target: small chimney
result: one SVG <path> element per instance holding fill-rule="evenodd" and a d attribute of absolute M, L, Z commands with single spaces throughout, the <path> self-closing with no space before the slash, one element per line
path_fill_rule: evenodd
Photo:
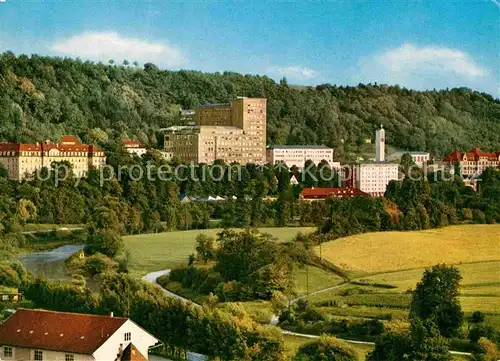
<path fill-rule="evenodd" d="M 114 313 L 113 312 L 109 312 L 109 317 L 114 317 Z"/>

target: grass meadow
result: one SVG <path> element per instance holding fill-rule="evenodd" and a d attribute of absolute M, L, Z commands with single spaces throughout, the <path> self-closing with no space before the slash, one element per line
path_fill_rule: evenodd
<path fill-rule="evenodd" d="M 322 255 L 325 259 L 343 269 L 361 272 L 368 274 L 427 267 L 440 263 L 453 264 L 468 262 L 491 261 L 500 260 L 500 224 L 494 225 L 468 225 L 454 226 L 430 230 L 407 232 L 389 232 L 367 233 L 343 238 L 322 244 Z M 319 256 L 319 246 L 315 250 Z"/>
<path fill-rule="evenodd" d="M 167 232 L 152 234 L 145 234 L 128 236 L 124 237 L 125 247 L 130 254 L 130 271 L 133 275 L 142 276 L 150 272 L 172 268 L 186 263 L 190 254 L 195 253 L 196 241 L 197 235 L 201 233 L 210 236 L 215 237 L 222 229 L 206 229 L 204 230 L 195 230 Z M 260 232 L 270 234 L 278 240 L 283 242 L 292 240 L 299 232 L 308 233 L 315 231 L 315 227 L 284 227 L 282 228 L 259 228 Z"/>
<path fill-rule="evenodd" d="M 341 288 L 311 296 L 309 300 L 331 314 L 346 317 L 375 318 L 386 320 L 388 326 L 399 321 L 406 322 L 412 295 L 408 291 L 414 290 L 426 268 L 439 263 L 453 265 L 459 269 L 463 278 L 460 290 L 460 301 L 466 316 L 477 310 L 486 313 L 486 323 L 500 329 L 500 225 L 462 225 L 427 231 L 370 233 L 343 238 L 322 245 L 322 257 L 340 268 L 357 281 L 361 281 L 367 285 L 346 285 Z M 380 287 L 379 285 L 393 286 L 393 288 Z M 319 254 L 319 248 L 314 250 Z"/>

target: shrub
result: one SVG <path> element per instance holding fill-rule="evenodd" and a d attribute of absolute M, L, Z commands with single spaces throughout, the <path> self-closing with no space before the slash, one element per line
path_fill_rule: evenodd
<path fill-rule="evenodd" d="M 11 287 L 19 287 L 21 284 L 21 280 L 18 273 L 11 266 L 1 265 L 0 266 L 0 284 Z"/>
<path fill-rule="evenodd" d="M 226 302 L 236 301 L 240 299 L 241 285 L 239 282 L 235 281 L 228 281 L 230 282 L 220 283 L 218 286 L 216 290 L 216 295 L 217 295 L 219 299 L 223 300 Z"/>
<path fill-rule="evenodd" d="M 324 335 L 320 337 L 320 339 L 310 342 L 300 347 L 292 361 L 354 361 L 358 359 L 356 351 L 348 345 L 340 341 L 333 337 Z"/>
<path fill-rule="evenodd" d="M 103 273 L 110 270 L 116 269 L 118 263 L 106 256 L 100 253 L 96 253 L 86 259 L 85 266 L 85 271 L 92 276 Z"/>

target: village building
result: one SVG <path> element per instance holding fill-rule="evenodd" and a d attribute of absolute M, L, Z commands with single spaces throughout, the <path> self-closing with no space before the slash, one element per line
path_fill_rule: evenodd
<path fill-rule="evenodd" d="M 148 348 L 159 342 L 156 338 L 127 318 L 107 316 L 25 309 L 19 309 L 0 325 L 0 360 L 22 361 L 27 360 L 44 361 L 148 361 Z"/>
<path fill-rule="evenodd" d="M 127 139 L 123 141 L 124 146 L 128 153 L 132 154 L 133 155 L 141 156 L 147 153 L 147 148 L 139 142 L 135 140 Z"/>

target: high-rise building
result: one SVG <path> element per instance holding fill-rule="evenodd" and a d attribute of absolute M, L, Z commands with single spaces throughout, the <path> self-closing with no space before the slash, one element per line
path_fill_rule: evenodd
<path fill-rule="evenodd" d="M 103 150 L 96 146 L 92 145 L 82 144 L 79 139 L 74 136 L 64 136 L 59 143 L 53 143 L 48 140 L 43 143 L 28 144 L 10 143 L 0 144 L 0 165 L 7 169 L 9 178 L 17 180 L 21 180 L 43 167 L 50 168 L 53 162 L 69 162 L 72 166 L 73 173 L 77 177 L 82 177 L 87 175 L 90 168 L 99 168 L 106 164 L 106 156 Z"/>
<path fill-rule="evenodd" d="M 374 196 L 383 196 L 390 181 L 399 179 L 399 166 L 397 163 L 385 162 L 385 131 L 381 125 L 381 128 L 376 131 L 376 140 L 375 144 L 376 152 L 376 162 L 372 163 L 364 163 L 355 165 L 350 174 L 351 179 L 346 183 L 354 186 L 362 191 Z"/>
<path fill-rule="evenodd" d="M 380 128 L 381 129 L 376 130 L 375 144 L 376 150 L 376 162 L 381 162 L 385 161 L 385 129 L 384 131 L 382 124 Z"/>
<path fill-rule="evenodd" d="M 176 157 L 185 162 L 202 163 L 213 163 L 217 158 L 227 163 L 237 162 L 243 164 L 249 163 L 262 164 L 266 163 L 266 99 L 258 98 L 248 98 L 240 97 L 227 104 L 214 104 L 202 106 L 196 108 L 194 117 L 196 125 L 190 126 L 173 126 L 165 130 L 165 153 L 170 157 Z"/>
<path fill-rule="evenodd" d="M 274 165 L 280 163 L 286 164 L 290 169 L 293 165 L 300 169 L 304 167 L 306 161 L 309 160 L 317 165 L 322 161 L 327 161 L 331 168 L 340 168 L 340 162 L 334 162 L 333 157 L 333 149 L 325 146 L 313 145 L 276 145 L 267 147 L 267 163 Z"/>

